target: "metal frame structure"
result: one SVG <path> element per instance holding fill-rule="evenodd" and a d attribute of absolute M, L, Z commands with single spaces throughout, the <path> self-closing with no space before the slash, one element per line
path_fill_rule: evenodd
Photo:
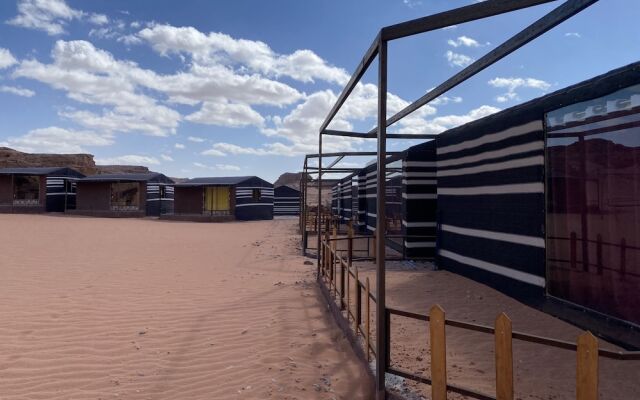
<path fill-rule="evenodd" d="M 322 175 L 326 172 L 347 172 L 347 168 L 335 167 L 345 155 L 366 155 L 362 153 L 322 153 L 322 140 L 324 135 L 363 138 L 375 138 L 377 142 L 377 169 L 376 268 L 376 355 L 376 400 L 386 399 L 385 378 L 386 366 L 387 342 L 386 322 L 387 314 L 385 295 L 385 180 L 386 158 L 388 154 L 386 150 L 386 140 L 391 138 L 432 139 L 436 135 L 407 135 L 387 133 L 387 128 L 533 40 L 599 0 L 568 0 L 498 46 L 394 115 L 387 119 L 387 46 L 390 41 L 447 27 L 511 12 L 558 0 L 489 0 L 483 2 L 381 28 L 379 32 L 319 129 L 319 153 L 311 156 L 318 159 L 318 193 L 319 197 L 318 210 L 321 210 Z M 378 60 L 378 100 L 377 127 L 366 133 L 348 132 L 327 129 L 329 125 L 364 74 L 377 56 Z M 339 157 L 330 166 L 323 168 L 322 159 L 329 156 Z M 318 217 L 318 249 L 320 249 L 322 228 L 321 219 Z M 318 268 L 320 268 L 320 251 L 318 251 Z M 307 169 L 307 161 L 305 157 L 305 172 Z"/>

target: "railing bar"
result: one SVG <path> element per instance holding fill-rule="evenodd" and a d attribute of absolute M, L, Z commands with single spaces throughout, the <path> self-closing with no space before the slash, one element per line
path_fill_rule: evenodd
<path fill-rule="evenodd" d="M 482 400 L 496 400 L 495 397 L 490 396 L 476 391 L 475 390 L 451 384 L 447 384 L 447 390 L 452 392 Z M 422 383 L 426 384 L 431 385 L 431 381 L 428 377 L 419 376 L 407 371 L 401 369 L 388 367 L 387 372 L 401 377 Z"/>

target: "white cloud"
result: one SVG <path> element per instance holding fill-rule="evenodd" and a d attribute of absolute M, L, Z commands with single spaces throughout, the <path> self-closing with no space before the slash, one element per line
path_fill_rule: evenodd
<path fill-rule="evenodd" d="M 217 170 L 232 171 L 239 171 L 242 169 L 238 166 L 229 164 L 216 164 L 215 166 Z"/>
<path fill-rule="evenodd" d="M 285 55 L 276 53 L 264 42 L 242 39 L 235 39 L 228 35 L 217 32 L 204 33 L 192 27 L 176 27 L 168 25 L 155 25 L 139 31 L 138 36 L 148 42 L 158 52 L 163 55 L 174 53 L 189 55 L 195 63 L 205 66 L 220 63 L 230 65 L 237 63 L 244 65 L 252 71 L 273 77 L 286 76 L 302 82 L 312 82 L 317 79 L 340 84 L 345 84 L 349 78 L 349 74 L 343 69 L 330 65 L 312 51 L 304 49 Z"/>
<path fill-rule="evenodd" d="M 3 69 L 11 66 L 17 63 L 17 61 L 15 58 L 8 49 L 2 48 L 0 48 L 0 69 Z"/>
<path fill-rule="evenodd" d="M 139 155 L 123 155 L 123 156 L 100 158 L 95 159 L 96 164 L 101 165 L 140 165 L 144 166 L 155 165 L 159 165 L 160 161 L 154 157 Z"/>
<path fill-rule="evenodd" d="M 167 161 L 171 162 L 175 160 L 169 155 L 165 154 L 161 154 L 160 156 L 163 161 Z"/>
<path fill-rule="evenodd" d="M 48 128 L 35 129 L 20 137 L 13 137 L 8 139 L 8 145 L 16 149 L 27 152 L 56 153 L 83 153 L 87 152 L 86 147 L 99 147 L 112 145 L 114 142 L 111 137 L 101 135 L 88 131 L 75 131 L 53 126 Z"/>
<path fill-rule="evenodd" d="M 565 37 L 570 37 L 581 38 L 581 34 L 577 32 L 567 32 L 566 34 L 565 32 Z"/>
<path fill-rule="evenodd" d="M 403 4 L 404 4 L 410 8 L 413 8 L 417 6 L 422 5 L 422 1 L 418 0 L 403 0 Z"/>
<path fill-rule="evenodd" d="M 519 98 L 516 90 L 520 88 L 525 88 L 536 89 L 544 92 L 551 88 L 551 84 L 543 80 L 532 78 L 527 78 L 511 77 L 507 78 L 503 77 L 497 77 L 488 81 L 488 85 L 498 88 L 506 88 L 507 92 L 496 97 L 496 102 L 503 103 L 512 100 L 518 100 Z"/>
<path fill-rule="evenodd" d="M 189 141 L 197 143 L 202 143 L 206 141 L 206 139 L 201 137 L 191 136 L 190 136 L 186 139 Z"/>
<path fill-rule="evenodd" d="M 24 97 L 33 97 L 35 94 L 35 92 L 31 90 L 19 87 L 9 86 L 2 85 L 4 86 L 0 86 L 0 92 L 10 93 L 16 95 Z"/>
<path fill-rule="evenodd" d="M 181 149 L 179 150 L 185 149 L 185 145 L 180 143 L 175 143 L 174 146 L 177 149 Z"/>
<path fill-rule="evenodd" d="M 214 148 L 203 151 L 201 154 L 204 155 L 213 156 L 222 157 L 226 156 L 226 152 L 225 154 L 224 152 Z"/>
<path fill-rule="evenodd" d="M 221 101 L 217 102 L 206 101 L 200 110 L 185 117 L 186 120 L 202 124 L 217 125 L 231 127 L 240 127 L 250 125 L 261 127 L 264 123 L 264 118 L 256 111 L 252 109 L 249 105 L 236 103 L 236 104 Z"/>
<path fill-rule="evenodd" d="M 59 35 L 65 33 L 65 26 L 69 21 L 85 19 L 92 24 L 101 25 L 108 23 L 108 19 L 105 15 L 99 14 L 91 14 L 69 7 L 64 0 L 18 0 L 17 6 L 18 10 L 18 15 L 6 22 L 11 25 L 43 31 L 50 35 Z"/>
<path fill-rule="evenodd" d="M 473 47 L 473 48 L 482 46 L 478 41 L 472 38 L 462 35 L 464 36 L 460 36 L 456 39 L 450 39 L 446 42 L 451 46 L 452 46 L 456 48 L 461 46 L 468 47 Z"/>
<path fill-rule="evenodd" d="M 450 66 L 455 67 L 465 67 L 469 65 L 475 61 L 473 58 L 463 54 L 453 52 L 449 50 L 444 54 Z"/>
<path fill-rule="evenodd" d="M 409 120 L 409 116 L 399 122 L 401 128 L 396 132 L 406 134 L 438 134 L 447 130 L 490 115 L 502 109 L 487 105 L 483 105 L 471 110 L 467 114 L 457 115 L 455 114 L 440 116 L 430 119 L 419 119 Z"/>

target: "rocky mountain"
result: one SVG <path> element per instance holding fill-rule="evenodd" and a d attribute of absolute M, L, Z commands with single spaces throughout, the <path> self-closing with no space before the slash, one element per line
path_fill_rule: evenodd
<path fill-rule="evenodd" d="M 72 168 L 87 175 L 114 173 L 140 173 L 149 172 L 149 168 L 142 166 L 120 165 L 96 165 L 93 154 L 48 154 L 28 153 L 22 152 L 6 147 L 0 147 L 0 168 L 37 167 L 67 167 Z"/>
<path fill-rule="evenodd" d="M 300 185 L 300 181 L 302 177 L 302 172 L 296 173 L 285 172 L 278 178 L 274 184 L 274 187 L 285 186 L 289 186 L 299 191 Z"/>

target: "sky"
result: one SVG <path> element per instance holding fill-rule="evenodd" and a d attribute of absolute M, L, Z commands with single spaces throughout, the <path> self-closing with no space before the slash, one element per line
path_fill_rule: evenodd
<path fill-rule="evenodd" d="M 175 177 L 256 175 L 273 182 L 281 173 L 300 171 L 305 154 L 318 152 L 318 129 L 381 27 L 470 4 L 476 0 L 375 0 L 369 1 L 311 0 L 235 1 L 173 0 L 1 0 L 0 5 L 0 145 L 28 152 L 95 154 L 97 164 L 135 164 Z M 634 28 L 640 16 L 640 2 L 628 0 L 602 0 L 391 127 L 388 132 L 413 133 L 438 133 L 628 64 L 640 59 L 640 30 Z M 389 42 L 388 112 L 390 116 L 562 3 L 557 2 Z M 329 128 L 362 132 L 375 127 L 377 104 L 377 70 L 375 61 Z M 323 151 L 373 150 L 376 141 L 331 137 L 324 140 Z M 416 140 L 389 140 L 388 150 L 401 150 L 420 142 Z M 354 167 L 368 160 L 348 159 L 341 165 Z"/>

